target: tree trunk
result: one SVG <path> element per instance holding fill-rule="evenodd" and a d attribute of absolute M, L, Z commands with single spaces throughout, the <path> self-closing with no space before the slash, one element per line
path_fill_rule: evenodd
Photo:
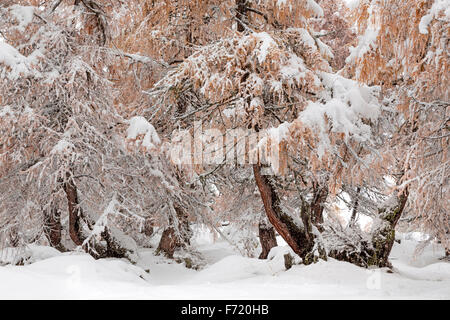
<path fill-rule="evenodd" d="M 134 253 L 121 245 L 119 239 L 115 237 L 108 227 L 105 226 L 101 236 L 106 244 L 100 242 L 94 237 L 92 238 L 83 246 L 83 244 L 86 239 L 82 232 L 81 223 L 84 222 L 91 231 L 94 230 L 95 221 L 92 221 L 90 217 L 84 214 L 80 206 L 77 192 L 77 188 L 68 172 L 66 176 L 68 181 L 62 185 L 66 194 L 68 202 L 69 220 L 69 233 L 72 240 L 77 246 L 82 246 L 84 250 L 96 259 L 102 258 L 113 257 L 121 258 L 124 257 L 129 259 L 133 262 L 130 257 L 130 253 Z"/>
<path fill-rule="evenodd" d="M 236 0 L 236 13 L 237 27 L 237 31 L 240 32 L 244 32 L 246 28 L 244 24 L 247 23 L 247 0 Z"/>
<path fill-rule="evenodd" d="M 19 234 L 17 225 L 15 225 L 10 228 L 8 232 L 8 241 L 10 246 L 13 247 L 18 247 L 20 242 Z"/>
<path fill-rule="evenodd" d="M 71 177 L 67 174 L 68 181 L 64 183 L 64 190 L 67 196 L 68 203 L 69 219 L 69 233 L 72 240 L 77 246 L 83 245 L 84 238 L 81 231 L 81 222 L 80 224 L 82 213 L 81 209 L 79 206 L 78 196 L 77 193 L 77 189 Z"/>
<path fill-rule="evenodd" d="M 353 249 L 349 250 L 333 251 L 329 253 L 329 256 L 342 261 L 346 261 L 362 267 L 376 266 L 379 267 L 391 267 L 388 258 L 393 246 L 395 239 L 395 228 L 405 207 L 408 196 L 407 189 L 403 194 L 398 197 L 394 206 L 379 209 L 379 227 L 374 232 L 370 241 L 362 241 L 360 245 L 360 251 L 356 253 Z"/>
<path fill-rule="evenodd" d="M 328 196 L 328 189 L 327 187 L 315 186 L 314 190 L 313 191 L 313 198 L 310 204 L 311 210 L 310 208 L 311 212 L 312 225 L 316 226 L 319 231 L 322 232 L 323 230 L 323 216 L 324 204 Z"/>
<path fill-rule="evenodd" d="M 406 189 L 397 199 L 397 203 L 394 207 L 378 209 L 385 227 L 380 228 L 374 235 L 372 238 L 372 245 L 374 249 L 373 255 L 371 257 L 368 262 L 369 266 L 372 265 L 380 267 L 391 267 L 388 258 L 393 246 L 395 239 L 395 228 L 402 214 L 408 198 L 408 192 Z"/>
<path fill-rule="evenodd" d="M 275 235 L 275 231 L 273 227 L 265 220 L 267 219 L 261 219 L 259 223 L 259 238 L 262 249 L 262 251 L 259 257 L 259 259 L 267 259 L 267 257 L 269 253 L 272 248 L 277 246 L 277 243 Z"/>
<path fill-rule="evenodd" d="M 154 230 L 153 223 L 153 219 L 151 218 L 145 218 L 143 227 L 142 231 L 147 237 L 151 237 L 153 234 Z"/>
<path fill-rule="evenodd" d="M 178 246 L 178 238 L 176 234 L 175 230 L 173 227 L 169 227 L 164 230 L 160 241 L 156 252 L 157 254 L 164 253 L 165 256 L 169 258 L 173 258 L 173 255 Z"/>
<path fill-rule="evenodd" d="M 356 190 L 355 200 L 353 204 L 352 213 L 349 225 L 352 227 L 356 224 L 357 214 L 359 203 L 358 198 L 361 191 L 361 188 L 358 186 Z"/>
<path fill-rule="evenodd" d="M 169 258 L 173 258 L 173 255 L 176 249 L 184 247 L 190 243 L 191 231 L 189 226 L 189 222 L 187 213 L 179 206 L 175 206 L 177 221 L 175 222 L 170 218 L 169 221 L 170 226 L 164 230 L 156 252 L 156 254 L 160 254 L 162 252 L 165 256 Z M 178 223 L 178 233 L 174 226 L 171 225 L 174 223 Z"/>
<path fill-rule="evenodd" d="M 46 213 L 45 217 L 44 226 L 44 232 L 48 240 L 51 247 L 61 250 L 62 248 L 61 242 L 61 238 L 62 228 L 60 218 L 60 211 L 55 207 L 50 210 L 50 211 Z"/>
<path fill-rule="evenodd" d="M 315 237 L 312 232 L 312 225 L 311 214 L 320 212 L 318 204 L 312 205 L 303 200 L 301 211 L 301 216 L 303 223 L 303 227 L 296 224 L 293 218 L 282 211 L 280 200 L 270 180 L 265 176 L 261 175 L 261 169 L 260 165 L 253 165 L 253 170 L 256 182 L 261 195 L 267 217 L 275 229 L 293 250 L 297 254 L 302 258 L 304 264 L 309 264 L 317 260 L 314 256 L 315 242 Z M 320 249 L 319 252 L 321 258 L 326 259 L 324 251 Z M 318 197 L 315 199 L 320 199 L 323 197 Z M 313 220 L 318 220 L 317 217 Z"/>

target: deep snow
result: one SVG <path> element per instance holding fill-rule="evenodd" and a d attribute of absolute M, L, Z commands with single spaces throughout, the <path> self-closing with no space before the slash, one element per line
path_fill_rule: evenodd
<path fill-rule="evenodd" d="M 377 269 L 369 270 L 332 259 L 309 266 L 295 265 L 287 271 L 284 270 L 283 253 L 290 249 L 280 246 L 270 253 L 274 257 L 270 260 L 260 260 L 240 256 L 227 242 L 220 240 L 214 241 L 212 237 L 204 236 L 195 240 L 208 265 L 199 271 L 188 269 L 184 266 L 161 257 L 153 256 L 154 249 L 144 249 L 139 252 L 140 259 L 135 266 L 125 260 L 115 259 L 107 259 L 95 260 L 85 253 L 59 253 L 54 249 L 46 247 L 31 247 L 34 263 L 23 266 L 0 266 L 0 299 L 194 299 L 384 299 L 414 299 L 419 298 L 450 299 L 450 262 L 439 260 L 443 255 L 443 249 L 436 244 L 427 246 L 422 255 L 414 257 L 414 251 L 418 241 L 402 239 L 401 244 L 395 244 L 391 257 L 395 273 L 388 273 L 388 269 Z M 279 238 L 279 243 L 284 242 Z"/>

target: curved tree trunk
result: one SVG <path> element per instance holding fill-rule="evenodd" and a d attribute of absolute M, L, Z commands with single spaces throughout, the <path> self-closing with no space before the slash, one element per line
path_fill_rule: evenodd
<path fill-rule="evenodd" d="M 259 257 L 259 259 L 267 259 L 267 257 L 269 253 L 272 248 L 277 246 L 277 243 L 275 235 L 275 231 L 273 227 L 265 220 L 267 219 L 261 219 L 259 223 L 259 238 L 262 249 L 262 251 Z"/>
<path fill-rule="evenodd" d="M 368 262 L 369 265 L 384 267 L 390 266 L 388 258 L 393 246 L 395 239 L 395 228 L 403 212 L 409 195 L 407 190 L 396 198 L 396 203 L 393 207 L 382 208 L 378 210 L 383 224 L 372 237 L 372 244 L 374 251 Z"/>
<path fill-rule="evenodd" d="M 95 222 L 83 213 L 83 212 L 80 206 L 78 197 L 77 188 L 72 179 L 69 172 L 67 175 L 67 182 L 64 183 L 63 187 L 67 196 L 69 216 L 69 233 L 72 240 L 77 246 L 83 246 L 84 250 L 96 259 L 110 257 L 127 258 L 129 255 L 129 250 L 121 246 L 119 242 L 112 234 L 109 229 L 105 226 L 101 235 L 106 244 L 106 246 L 102 244 L 94 239 L 90 239 L 87 244 L 83 245 L 83 244 L 86 239 L 82 232 L 82 228 L 81 223 L 84 222 L 90 230 L 94 230 Z"/>
<path fill-rule="evenodd" d="M 317 259 L 314 255 L 316 246 L 313 230 L 312 221 L 321 221 L 317 215 L 323 211 L 323 206 L 316 202 L 310 203 L 303 201 L 301 212 L 301 218 L 304 226 L 299 226 L 292 217 L 282 210 L 280 200 L 270 180 L 267 176 L 261 175 L 261 169 L 260 165 L 253 165 L 253 170 L 256 182 L 261 195 L 267 217 L 275 229 L 293 250 L 297 254 L 302 258 L 304 264 L 309 264 L 313 262 Z M 317 247 L 321 258 L 326 259 L 324 251 Z M 324 196 L 316 196 L 313 201 L 318 201 Z M 314 219 L 311 218 L 314 214 Z"/>

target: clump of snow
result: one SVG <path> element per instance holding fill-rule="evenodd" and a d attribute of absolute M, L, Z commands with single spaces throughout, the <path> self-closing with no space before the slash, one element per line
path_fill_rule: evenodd
<path fill-rule="evenodd" d="M 70 142 L 64 139 L 62 139 L 58 141 L 58 142 L 52 149 L 50 153 L 53 154 L 60 154 L 65 152 L 74 148 L 74 145 Z"/>
<path fill-rule="evenodd" d="M 301 39 L 304 43 L 311 47 L 315 47 L 315 42 L 311 35 L 310 34 L 306 29 L 302 28 L 297 28 L 298 32 L 299 31 Z"/>
<path fill-rule="evenodd" d="M 6 105 L 7 106 L 2 106 L 0 109 L 0 117 L 4 117 L 8 115 L 13 115 L 13 111 L 12 111 L 10 106 Z"/>
<path fill-rule="evenodd" d="M 291 53 L 288 62 L 280 67 L 280 72 L 283 78 L 286 79 L 295 79 L 298 81 L 302 78 L 304 78 L 306 74 L 305 72 L 306 68 L 303 59 Z"/>
<path fill-rule="evenodd" d="M 307 9 L 308 9 L 313 12 L 314 15 L 318 17 L 323 17 L 324 13 L 323 10 L 320 5 L 319 5 L 313 0 L 307 0 Z"/>
<path fill-rule="evenodd" d="M 360 0 L 346 0 L 344 1 L 347 7 L 351 10 L 353 10 L 357 8 L 360 4 Z"/>
<path fill-rule="evenodd" d="M 435 0 L 432 6 L 429 10 L 427 14 L 421 18 L 421 20 L 419 24 L 419 29 L 420 33 L 424 34 L 428 34 L 428 28 L 431 21 L 439 16 L 441 12 L 443 13 L 443 17 L 447 22 L 450 21 L 450 0 Z"/>
<path fill-rule="evenodd" d="M 305 125 L 311 128 L 315 128 L 320 141 L 318 148 L 318 153 L 319 157 L 323 156 L 325 150 L 330 147 L 330 142 L 328 136 L 328 126 L 331 125 L 331 131 L 337 133 L 344 133 L 344 140 L 352 137 L 359 141 L 366 141 L 370 140 L 371 134 L 371 128 L 362 122 L 362 119 L 370 119 L 375 122 L 380 114 L 380 108 L 374 95 L 377 89 L 359 85 L 356 81 L 350 80 L 337 75 L 323 72 L 320 75 L 322 79 L 322 83 L 328 90 L 329 94 L 325 97 L 325 102 L 310 102 L 305 109 L 299 114 L 299 120 Z M 325 117 L 329 120 L 327 124 Z"/>
<path fill-rule="evenodd" d="M 0 265 L 12 264 L 13 265 L 18 263 L 23 264 L 29 264 L 61 255 L 61 252 L 51 247 L 35 245 L 36 244 L 31 244 L 27 246 L 22 248 L 18 248 L 8 247 L 0 250 Z"/>
<path fill-rule="evenodd" d="M 321 40 L 317 38 L 316 41 L 318 47 L 321 54 L 327 59 L 332 59 L 334 58 L 334 54 L 332 53 L 332 49 L 327 45 L 321 41 Z"/>
<path fill-rule="evenodd" d="M 273 142 L 278 144 L 279 143 L 284 140 L 288 139 L 289 135 L 289 130 L 291 123 L 288 122 L 284 122 L 277 127 L 270 128 L 267 130 L 268 134 Z"/>
<path fill-rule="evenodd" d="M 4 64 L 12 69 L 8 74 L 8 79 L 14 80 L 18 78 L 20 74 L 28 74 L 30 71 L 30 67 L 26 57 L 21 54 L 17 49 L 5 42 L 0 42 L 0 64 Z"/>
<path fill-rule="evenodd" d="M 281 246 L 273 247 L 270 251 L 267 257 L 267 259 L 277 266 L 278 271 L 279 270 L 284 270 L 285 268 L 285 255 L 290 255 L 293 259 L 293 264 L 300 264 L 301 262 L 301 258 L 287 245 L 283 245 L 285 246 Z"/>
<path fill-rule="evenodd" d="M 353 62 L 363 57 L 368 51 L 372 49 L 376 49 L 377 47 L 376 41 L 379 33 L 379 28 L 376 28 L 373 26 L 367 28 L 364 35 L 358 37 L 358 45 L 355 47 L 349 46 L 350 54 L 346 59 L 346 62 L 349 63 Z"/>
<path fill-rule="evenodd" d="M 36 8 L 32 6 L 13 5 L 9 7 L 11 13 L 18 22 L 19 23 L 18 27 L 19 31 L 23 32 L 28 25 L 30 24 L 33 19 L 34 13 Z"/>
<path fill-rule="evenodd" d="M 142 146 L 150 149 L 155 148 L 155 146 L 161 143 L 161 141 L 153 125 L 148 122 L 144 117 L 139 116 L 135 116 L 129 120 L 129 126 L 127 130 L 127 139 L 136 139 L 139 135 L 144 135 L 144 138 L 142 140 Z"/>
<path fill-rule="evenodd" d="M 259 50 L 258 55 L 258 60 L 260 64 L 264 62 L 271 48 L 276 47 L 276 43 L 270 35 L 266 32 L 259 32 L 261 33 L 257 33 L 253 34 L 261 43 L 258 49 Z"/>

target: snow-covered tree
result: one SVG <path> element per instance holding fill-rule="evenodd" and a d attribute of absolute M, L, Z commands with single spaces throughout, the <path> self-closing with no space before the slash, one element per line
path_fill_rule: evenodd
<path fill-rule="evenodd" d="M 68 249 L 74 244 L 81 247 L 96 257 L 109 256 L 125 256 L 133 260 L 136 248 L 134 241 L 117 227 L 126 224 L 135 226 L 134 230 L 140 229 L 151 219 L 164 224 L 166 220 L 177 216 L 177 208 L 188 207 L 196 197 L 187 195 L 160 148 L 161 141 L 153 126 L 143 117 L 123 117 L 123 110 L 115 102 L 118 93 L 108 71 L 122 58 L 105 48 L 110 36 L 107 21 L 107 4 L 91 1 L 76 1 L 75 5 L 60 0 L 37 7 L 31 1 L 28 6 L 7 4 L 0 7 L 2 18 L 0 29 L 3 38 L 0 43 L 1 137 L 0 186 L 1 192 L 0 219 L 2 234 L 12 246 L 11 231 L 24 243 L 39 241 L 42 234 L 46 235 L 51 245 L 62 250 Z M 72 243 L 64 240 L 65 224 Z M 173 227 L 177 228 L 177 219 L 172 219 Z"/>
<path fill-rule="evenodd" d="M 449 201 L 448 195 L 449 167 L 448 151 L 449 145 L 449 104 L 448 89 L 449 85 L 448 58 L 449 2 L 444 0 L 428 1 L 355 1 L 353 15 L 358 28 L 359 40 L 348 58 L 349 74 L 354 75 L 359 81 L 382 86 L 386 106 L 396 111 L 390 123 L 394 129 L 388 143 L 384 149 L 384 154 L 389 154 L 397 161 L 397 172 L 400 177 L 398 190 L 409 189 L 409 216 L 405 220 L 417 222 L 412 226 L 422 228 L 440 239 L 448 251 L 449 245 L 449 217 L 448 213 Z"/>
<path fill-rule="evenodd" d="M 197 47 L 192 54 L 147 91 L 155 107 L 152 115 L 158 122 L 171 118 L 177 120 L 172 128 L 192 128 L 194 121 L 199 121 L 207 128 L 252 130 L 258 133 L 265 132 L 256 145 L 282 152 L 269 154 L 267 159 L 272 170 L 281 176 L 269 176 L 263 173 L 264 167 L 262 161 L 252 164 L 255 181 L 259 189 L 268 219 L 278 232 L 306 264 L 314 261 L 316 255 L 326 258 L 325 242 L 321 241 L 321 234 L 325 229 L 323 213 L 325 203 L 329 196 L 337 193 L 344 182 L 351 185 L 362 181 L 362 173 L 370 166 L 375 155 L 372 128 L 382 112 L 377 99 L 377 88 L 361 86 L 356 82 L 333 73 L 327 60 L 333 57 L 330 48 L 322 42 L 309 21 L 314 17 L 323 16 L 323 10 L 313 0 L 294 5 L 288 1 L 236 1 L 234 30 L 221 40 Z M 381 233 L 387 233 L 385 229 L 375 230 L 360 265 L 385 265 L 390 249 L 380 252 L 373 244 Z M 298 206 L 293 210 L 285 209 L 278 190 L 288 190 L 290 184 L 296 192 L 289 195 L 299 198 Z M 393 201 L 389 208 L 377 208 L 379 216 L 388 216 L 394 211 L 403 211 L 403 200 Z M 391 232 L 396 221 L 387 228 Z M 388 248 L 394 240 L 390 236 Z M 344 255 L 334 254 L 338 258 Z"/>

